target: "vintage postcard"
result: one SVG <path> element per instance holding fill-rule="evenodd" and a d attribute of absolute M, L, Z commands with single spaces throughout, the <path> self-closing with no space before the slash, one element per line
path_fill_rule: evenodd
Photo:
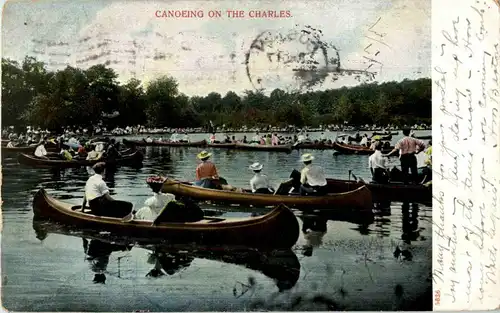
<path fill-rule="evenodd" d="M 498 307 L 498 197 L 498 101 L 499 10 L 496 1 L 407 0 L 323 1 L 114 1 L 6 1 L 2 14 L 1 169 L 2 173 L 1 304 L 9 311 L 334 311 L 419 311 L 461 309 L 492 309 Z"/>

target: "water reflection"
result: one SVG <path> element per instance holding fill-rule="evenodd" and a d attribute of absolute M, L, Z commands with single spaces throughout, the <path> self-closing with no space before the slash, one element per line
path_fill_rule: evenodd
<path fill-rule="evenodd" d="M 244 249 L 240 248 L 236 250 L 225 248 L 212 249 L 207 247 L 185 246 L 172 246 L 152 244 L 142 241 L 140 245 L 134 245 L 134 238 L 113 238 L 106 234 L 91 232 L 76 231 L 64 226 L 44 220 L 33 219 L 33 227 L 37 239 L 44 241 L 51 233 L 83 238 L 83 249 L 91 270 L 94 274 L 93 283 L 105 284 L 108 264 L 110 256 L 113 252 L 122 251 L 130 251 L 133 246 L 151 251 L 144 256 L 152 267 L 144 276 L 154 278 L 168 277 L 190 266 L 196 258 L 205 259 L 244 266 L 249 269 L 257 271 L 274 280 L 280 292 L 294 287 L 300 276 L 300 263 L 295 253 L 290 249 L 261 252 L 256 249 Z M 120 268 L 118 263 L 118 277 L 120 277 Z"/>

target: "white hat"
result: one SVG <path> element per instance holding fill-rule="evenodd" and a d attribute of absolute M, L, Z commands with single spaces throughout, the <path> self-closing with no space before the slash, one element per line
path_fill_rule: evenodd
<path fill-rule="evenodd" d="M 261 170 L 263 167 L 263 165 L 258 162 L 256 162 L 249 166 L 250 169 L 256 171 Z"/>
<path fill-rule="evenodd" d="M 302 155 L 301 160 L 303 162 L 308 162 L 314 160 L 314 156 L 312 154 L 308 153 Z"/>

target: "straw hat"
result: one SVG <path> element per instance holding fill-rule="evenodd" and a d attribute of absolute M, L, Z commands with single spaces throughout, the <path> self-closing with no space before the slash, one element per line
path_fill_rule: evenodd
<path fill-rule="evenodd" d="M 373 135 L 372 140 L 377 141 L 381 140 L 381 136 L 377 135 L 375 136 L 374 137 Z"/>
<path fill-rule="evenodd" d="M 200 159 L 204 159 L 209 158 L 212 154 L 204 150 L 204 151 L 201 152 L 196 156 Z"/>
<path fill-rule="evenodd" d="M 315 159 L 313 155 L 309 153 L 307 153 L 302 155 L 301 160 L 303 162 L 307 162 L 311 161 Z"/>
<path fill-rule="evenodd" d="M 256 162 L 249 166 L 249 167 L 251 170 L 258 171 L 262 169 L 263 167 L 263 165 L 258 162 Z"/>

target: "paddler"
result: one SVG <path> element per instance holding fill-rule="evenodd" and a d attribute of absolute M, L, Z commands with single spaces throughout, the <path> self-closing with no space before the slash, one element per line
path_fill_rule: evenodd
<path fill-rule="evenodd" d="M 305 166 L 302 170 L 300 179 L 301 187 L 300 186 L 301 195 L 323 195 L 327 193 L 327 181 L 325 176 L 324 169 L 320 166 L 311 164 L 314 159 L 315 159 L 313 155 L 308 153 L 302 155 L 301 160 Z"/>
<path fill-rule="evenodd" d="M 381 148 L 381 142 L 377 141 L 375 144 L 375 152 L 370 156 L 368 161 L 370 170 L 372 175 L 372 179 L 375 183 L 384 184 L 389 183 L 389 174 L 387 170 L 387 158 L 382 155 Z"/>
<path fill-rule="evenodd" d="M 99 216 L 122 217 L 128 215 L 132 210 L 133 204 L 128 202 L 115 200 L 110 196 L 108 187 L 104 181 L 102 175 L 105 170 L 105 162 L 98 162 L 92 167 L 95 174 L 88 179 L 85 186 L 85 194 L 82 206 L 84 208 L 87 201 L 93 215 Z"/>
<path fill-rule="evenodd" d="M 270 194 L 274 193 L 274 191 L 271 185 L 267 176 L 261 173 L 261 171 L 263 167 L 263 165 L 258 162 L 256 162 L 249 166 L 249 168 L 255 173 L 254 175 L 250 181 L 250 186 L 253 193 Z"/>
<path fill-rule="evenodd" d="M 197 156 L 202 162 L 197 166 L 196 171 L 196 180 L 194 184 L 201 187 L 206 188 L 215 189 L 216 185 L 213 180 L 218 180 L 219 177 L 217 171 L 216 167 L 209 159 L 212 154 L 205 151 L 201 151 Z"/>
<path fill-rule="evenodd" d="M 384 156 L 391 156 L 399 151 L 402 172 L 403 174 L 403 180 L 404 184 L 408 184 L 409 181 L 416 183 L 418 182 L 418 174 L 416 153 L 426 150 L 425 143 L 421 140 L 410 137 L 411 130 L 408 128 L 402 130 L 405 137 L 399 140 L 396 144 L 393 150 Z M 411 172 L 411 179 L 409 176 L 409 172 Z"/>

